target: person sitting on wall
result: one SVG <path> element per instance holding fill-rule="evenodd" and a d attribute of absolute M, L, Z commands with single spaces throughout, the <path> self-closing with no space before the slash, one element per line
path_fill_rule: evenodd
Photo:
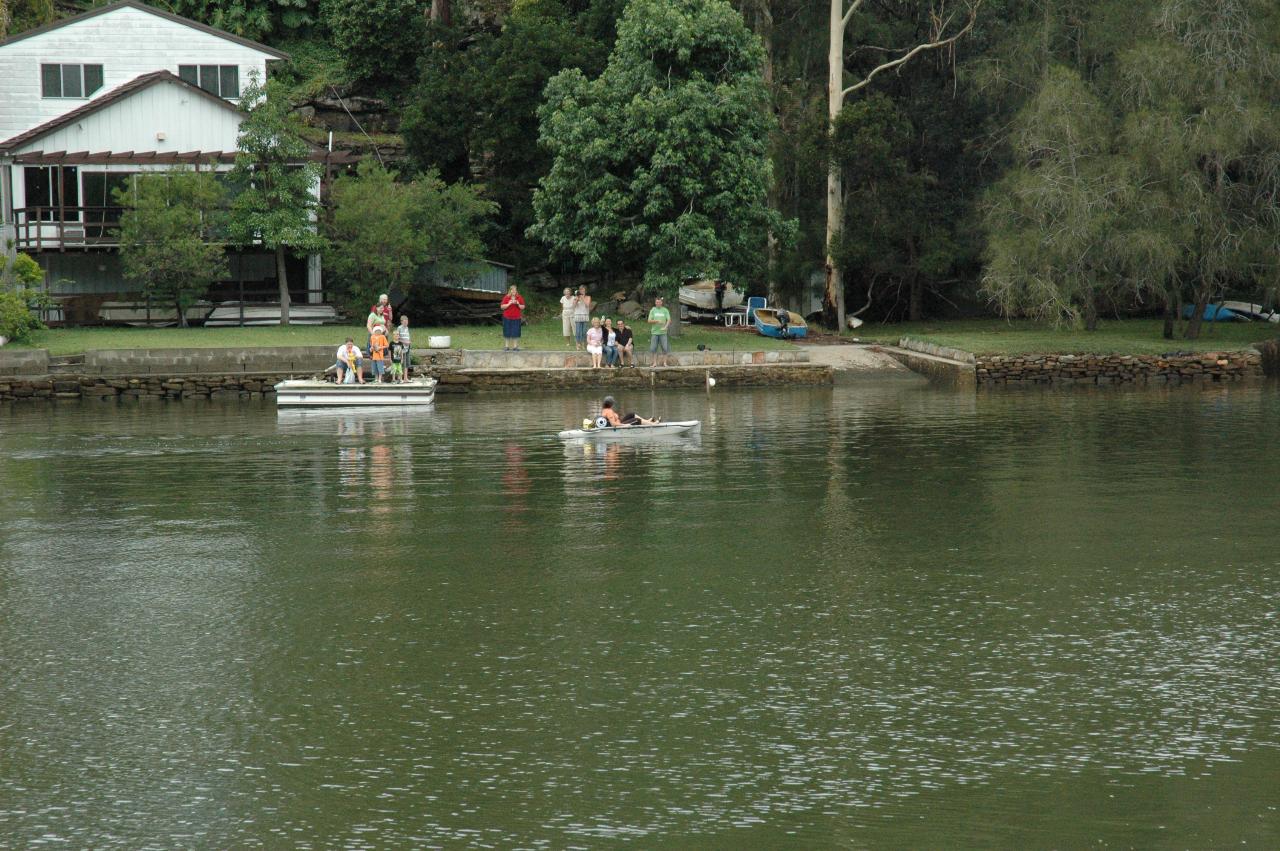
<path fill-rule="evenodd" d="M 607 422 L 608 427 L 627 427 L 637 425 L 653 425 L 661 422 L 660 418 L 646 419 L 633 412 L 621 417 L 615 409 L 616 401 L 612 396 L 606 396 L 602 401 L 601 417 Z"/>
<path fill-rule="evenodd" d="M 339 384 L 358 382 L 363 385 L 362 355 L 361 350 L 354 345 L 353 337 L 348 337 L 343 345 L 338 349 L 336 366 L 337 380 Z"/>
<path fill-rule="evenodd" d="M 617 321 L 616 339 L 617 349 L 621 365 L 626 367 L 628 358 L 632 367 L 636 367 L 636 358 L 634 350 L 633 333 L 622 318 Z"/>

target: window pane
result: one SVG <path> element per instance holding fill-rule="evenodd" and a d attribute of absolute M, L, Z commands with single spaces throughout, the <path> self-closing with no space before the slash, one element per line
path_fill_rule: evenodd
<path fill-rule="evenodd" d="M 99 64 L 84 65 L 85 96 L 91 95 L 103 86 L 103 66 Z"/>
<path fill-rule="evenodd" d="M 62 97 L 61 76 L 61 69 L 59 65 L 55 64 L 42 64 L 41 69 L 42 91 L 42 97 Z"/>
<path fill-rule="evenodd" d="M 61 167 L 62 205 L 67 208 L 78 207 L 79 203 L 79 180 L 77 167 Z M 79 221 L 80 215 L 78 210 L 66 209 L 64 217 L 64 221 Z"/>
<path fill-rule="evenodd" d="M 200 87 L 216 95 L 218 93 L 219 75 L 219 68 L 215 65 L 202 65 L 200 68 Z"/>
<path fill-rule="evenodd" d="M 193 85 L 199 86 L 198 69 L 196 65 L 179 65 L 179 77 L 183 80 Z"/>
<path fill-rule="evenodd" d="M 221 66 L 220 71 L 220 95 L 224 98 L 239 98 L 238 73 L 238 66 L 230 65 L 232 66 Z"/>
<path fill-rule="evenodd" d="M 62 73 L 62 87 L 63 97 L 83 97 L 83 89 L 81 75 L 81 65 L 61 65 Z"/>
<path fill-rule="evenodd" d="M 29 207 L 51 206 L 52 200 L 50 173 L 50 169 L 46 167 L 25 167 L 23 171 L 24 175 L 25 205 Z"/>

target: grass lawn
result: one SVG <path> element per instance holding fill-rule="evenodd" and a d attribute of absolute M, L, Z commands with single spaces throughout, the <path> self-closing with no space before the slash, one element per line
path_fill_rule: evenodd
<path fill-rule="evenodd" d="M 867 324 L 852 333 L 864 341 L 896 343 L 902 336 L 956 348 L 976 354 L 1070 353 L 1125 354 L 1157 354 L 1176 351 L 1210 351 L 1247 349 L 1255 342 L 1280 337 L 1280 325 L 1258 322 L 1203 323 L 1199 340 L 1162 339 L 1163 321 L 1158 319 L 1113 320 L 1101 322 L 1098 331 L 1088 332 L 1068 328 L 1056 329 L 1036 322 L 978 319 L 890 324 Z"/>
<path fill-rule="evenodd" d="M 194 348 L 332 345 L 335 349 L 350 335 L 362 346 L 368 337 L 363 326 L 329 326 L 157 329 L 123 327 L 54 329 L 37 332 L 29 345 L 16 347 L 48 349 L 51 355 L 77 354 L 92 349 Z M 715 351 L 749 350 L 754 351 L 785 348 L 792 344 L 763 337 L 753 330 L 726 329 L 717 326 L 684 324 L 680 336 L 671 338 L 672 350 L 694 350 L 700 343 Z M 495 324 L 441 327 L 413 327 L 413 338 L 417 347 L 424 349 L 429 335 L 450 335 L 455 348 L 482 350 L 502 348 L 501 327 Z M 533 350 L 566 350 L 559 317 L 531 321 L 523 330 L 521 348 Z M 636 349 L 648 350 L 649 330 L 640 325 L 637 331 Z"/>

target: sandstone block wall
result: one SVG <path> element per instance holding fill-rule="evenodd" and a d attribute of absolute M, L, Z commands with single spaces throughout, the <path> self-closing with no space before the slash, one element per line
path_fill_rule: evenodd
<path fill-rule="evenodd" d="M 1237 351 L 1233 352 L 1211 352 L 1172 356 L 1152 355 L 1037 355 L 979 356 L 975 364 L 978 385 L 1032 384 L 1075 384 L 1170 383 L 1244 380 L 1263 377 L 1261 358 L 1258 352 Z"/>

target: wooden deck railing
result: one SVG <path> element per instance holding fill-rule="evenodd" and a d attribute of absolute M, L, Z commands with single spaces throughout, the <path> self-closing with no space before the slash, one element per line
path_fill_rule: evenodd
<path fill-rule="evenodd" d="M 16 248 L 20 250 L 64 250 L 68 248 L 115 247 L 119 245 L 118 232 L 122 208 L 115 206 L 72 206 L 40 207 L 15 207 L 14 217 Z"/>

